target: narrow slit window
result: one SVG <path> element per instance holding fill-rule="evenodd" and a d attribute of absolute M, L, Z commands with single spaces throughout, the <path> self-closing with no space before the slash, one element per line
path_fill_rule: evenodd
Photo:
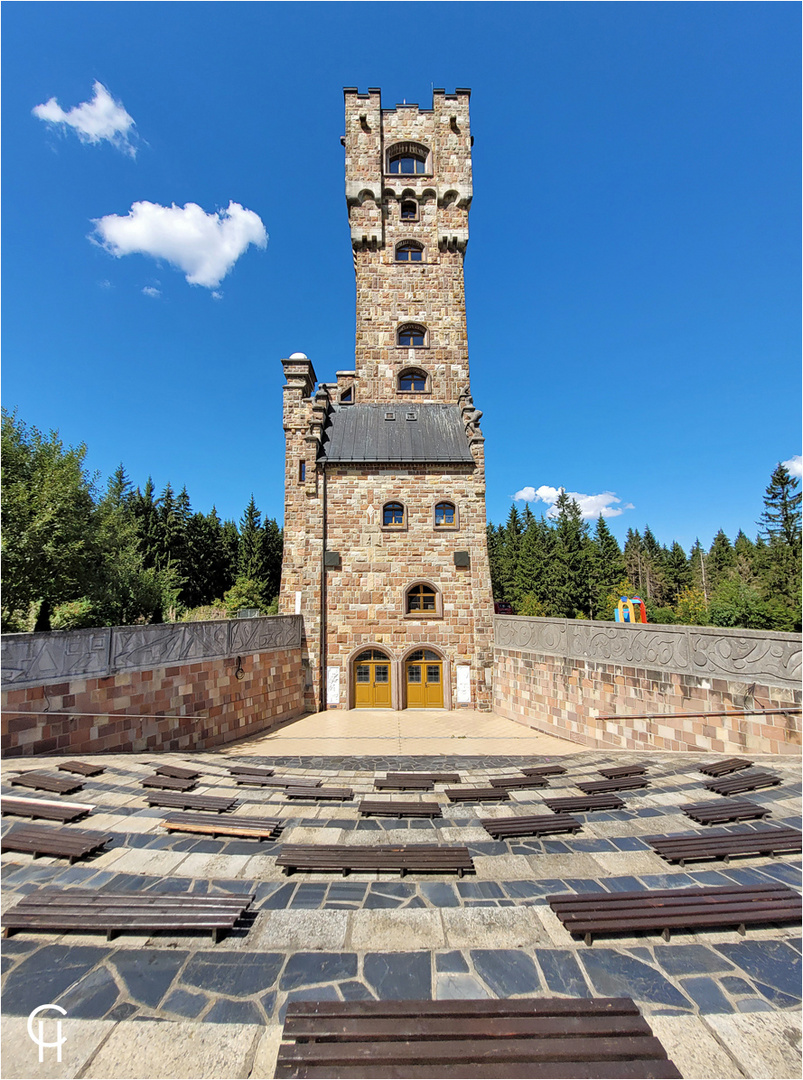
<path fill-rule="evenodd" d="M 298 478 L 301 483 L 305 482 L 306 476 L 306 464 L 304 461 L 300 461 L 298 468 Z"/>

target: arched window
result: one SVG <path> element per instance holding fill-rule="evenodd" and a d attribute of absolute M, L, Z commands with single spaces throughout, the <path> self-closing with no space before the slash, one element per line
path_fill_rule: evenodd
<path fill-rule="evenodd" d="M 401 202 L 400 216 L 401 220 L 414 221 L 418 219 L 418 203 L 412 200 L 405 200 Z"/>
<path fill-rule="evenodd" d="M 423 245 L 414 241 L 406 241 L 397 245 L 395 252 L 395 260 L 398 262 L 421 262 L 423 259 Z"/>
<path fill-rule="evenodd" d="M 384 504 L 382 515 L 382 526 L 386 528 L 403 528 L 405 524 L 405 509 L 403 504 L 399 502 L 389 502 Z"/>
<path fill-rule="evenodd" d="M 398 345 L 402 347 L 424 347 L 426 344 L 426 328 L 418 324 L 404 324 L 398 328 L 397 336 Z"/>
<path fill-rule="evenodd" d="M 359 654 L 355 659 L 354 663 L 364 663 L 372 661 L 386 661 L 388 658 L 386 654 L 377 649 L 368 649 Z"/>
<path fill-rule="evenodd" d="M 449 501 L 441 501 L 436 504 L 434 510 L 434 526 L 437 528 L 447 528 L 449 529 L 457 527 L 457 514 L 455 504 Z"/>
<path fill-rule="evenodd" d="M 398 390 L 406 392 L 426 392 L 428 378 L 426 373 L 420 369 L 414 368 L 408 368 L 399 373 L 398 380 Z"/>
<path fill-rule="evenodd" d="M 407 615 L 418 617 L 442 617 L 442 610 L 441 595 L 431 584 L 418 582 L 412 585 L 407 589 L 405 597 L 405 611 Z"/>
<path fill-rule="evenodd" d="M 392 174 L 407 175 L 420 175 L 425 174 L 428 154 L 426 147 L 416 143 L 400 143 L 390 148 L 388 152 L 388 172 Z"/>

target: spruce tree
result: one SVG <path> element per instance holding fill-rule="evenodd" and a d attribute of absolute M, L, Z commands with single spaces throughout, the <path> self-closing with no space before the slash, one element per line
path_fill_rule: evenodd
<path fill-rule="evenodd" d="M 265 555 L 264 535 L 261 523 L 261 514 L 256 505 L 253 494 L 240 523 L 240 539 L 238 561 L 238 578 L 244 578 L 258 582 L 262 585 L 266 585 L 267 571 Z M 271 598 L 267 597 L 266 602 Z"/>
<path fill-rule="evenodd" d="M 590 563 L 591 552 L 588 537 L 588 526 L 583 520 L 579 505 L 561 489 L 555 507 L 557 512 L 551 593 L 554 599 L 555 614 L 567 618 L 573 618 L 580 614 L 588 616 L 590 609 L 591 582 Z"/>
<path fill-rule="evenodd" d="M 611 593 L 618 589 L 625 575 L 625 562 L 618 543 L 610 531 L 604 518 L 601 514 L 597 521 L 594 536 L 590 544 L 591 608 L 592 617 L 600 618 L 603 611 L 607 614 L 608 600 Z"/>
<path fill-rule="evenodd" d="M 263 549 L 265 561 L 266 585 L 266 598 L 269 605 L 279 596 L 281 580 L 283 545 L 283 531 L 278 525 L 275 519 L 266 519 L 264 526 L 264 532 Z"/>
<path fill-rule="evenodd" d="M 512 604 L 515 600 L 516 590 L 516 571 L 518 563 L 522 528 L 517 508 L 514 504 L 510 510 L 507 522 L 504 528 L 500 561 L 502 599 Z"/>

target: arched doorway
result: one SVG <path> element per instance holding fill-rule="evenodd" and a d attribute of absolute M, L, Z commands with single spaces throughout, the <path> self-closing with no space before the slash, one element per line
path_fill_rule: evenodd
<path fill-rule="evenodd" d="M 371 648 L 363 651 L 353 660 L 354 708 L 391 708 L 391 660 L 381 650 Z"/>
<path fill-rule="evenodd" d="M 406 708 L 444 708 L 443 658 L 431 649 L 417 649 L 408 656 L 404 665 L 406 689 Z"/>

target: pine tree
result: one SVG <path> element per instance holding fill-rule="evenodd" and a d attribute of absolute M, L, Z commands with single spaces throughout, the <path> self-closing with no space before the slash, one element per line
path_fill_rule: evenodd
<path fill-rule="evenodd" d="M 518 563 L 522 528 L 517 508 L 514 504 L 510 510 L 507 522 L 504 528 L 502 539 L 502 548 L 500 556 L 500 570 L 502 594 L 502 599 L 510 603 L 514 603 L 516 592 L 516 571 Z"/>
<path fill-rule="evenodd" d="M 492 589 L 494 601 L 500 601 L 504 599 L 502 580 L 501 556 L 503 548 L 502 527 L 497 527 L 489 522 L 486 526 L 486 533 Z"/>
<path fill-rule="evenodd" d="M 638 531 L 629 527 L 624 548 L 625 569 L 627 577 L 636 584 L 640 595 L 646 594 L 644 569 L 642 555 L 642 539 Z"/>
<path fill-rule="evenodd" d="M 137 529 L 144 568 L 156 567 L 159 559 L 160 531 L 158 510 L 154 496 L 155 489 L 152 478 L 148 477 L 144 491 L 140 492 L 138 487 L 133 499 L 134 514 L 137 521 Z"/>
<path fill-rule="evenodd" d="M 266 574 L 266 598 L 269 604 L 279 596 L 281 580 L 283 545 L 283 532 L 274 519 L 266 519 L 264 526 L 264 535 L 263 546 Z"/>
<path fill-rule="evenodd" d="M 514 578 L 514 598 L 519 614 L 531 609 L 535 606 L 545 614 L 548 609 L 547 598 L 548 586 L 548 569 L 552 556 L 552 550 L 554 545 L 553 530 L 543 517 L 537 518 L 530 513 L 528 522 L 520 539 L 519 552 Z M 526 605 L 525 598 L 530 598 Z"/>
<path fill-rule="evenodd" d="M 265 586 L 267 573 L 264 545 L 264 535 L 261 523 L 261 514 L 256 505 L 253 494 L 240 523 L 240 539 L 238 561 L 238 577 L 256 581 Z"/>
<path fill-rule="evenodd" d="M 610 531 L 604 518 L 601 514 L 597 521 L 595 533 L 590 545 L 590 561 L 592 617 L 601 618 L 600 612 L 607 608 L 607 600 L 612 591 L 618 588 L 625 575 L 625 562 L 618 543 Z"/>
<path fill-rule="evenodd" d="M 736 562 L 735 554 L 732 546 L 724 531 L 720 529 L 715 536 L 707 557 L 705 566 L 709 594 L 713 594 L 719 584 L 730 577 Z"/>
<path fill-rule="evenodd" d="M 590 609 L 591 576 L 590 571 L 590 544 L 588 538 L 588 526 L 583 520 L 579 505 L 561 489 L 555 507 L 557 514 L 551 590 L 557 615 L 568 618 L 574 618 L 580 615 L 588 616 Z"/>
<path fill-rule="evenodd" d="M 764 511 L 759 522 L 761 536 L 770 543 L 777 542 L 785 544 L 795 553 L 799 553 L 801 549 L 801 495 L 799 479 L 791 475 L 785 465 L 779 463 L 773 472 L 764 497 Z"/>
<path fill-rule="evenodd" d="M 665 558 L 666 590 L 666 601 L 673 605 L 677 602 L 679 595 L 686 589 L 690 588 L 692 584 L 692 573 L 689 561 L 682 547 L 678 542 L 674 541 L 671 548 L 667 553 Z"/>

